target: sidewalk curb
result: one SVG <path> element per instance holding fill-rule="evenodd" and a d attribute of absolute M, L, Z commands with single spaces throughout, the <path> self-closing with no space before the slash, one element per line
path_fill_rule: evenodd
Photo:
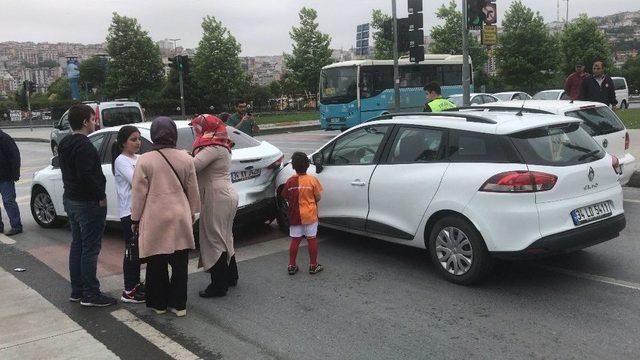
<path fill-rule="evenodd" d="M 50 140 L 38 138 L 14 138 L 14 141 L 19 142 L 32 142 L 45 143 L 49 143 L 50 141 Z"/>
<path fill-rule="evenodd" d="M 320 130 L 321 126 L 318 124 L 314 124 L 310 125 L 289 126 L 285 127 L 272 127 L 261 129 L 257 135 L 265 135 L 278 134 L 294 132 L 300 132 L 316 130 Z"/>

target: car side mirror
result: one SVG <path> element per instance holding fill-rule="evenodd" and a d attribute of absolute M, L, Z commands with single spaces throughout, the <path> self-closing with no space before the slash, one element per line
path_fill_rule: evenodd
<path fill-rule="evenodd" d="M 54 156 L 51 160 L 51 166 L 55 168 L 59 168 L 59 158 L 58 156 Z"/>
<path fill-rule="evenodd" d="M 316 173 L 320 173 L 323 169 L 323 157 L 322 153 L 317 153 L 312 156 L 312 163 L 315 165 L 316 169 Z"/>

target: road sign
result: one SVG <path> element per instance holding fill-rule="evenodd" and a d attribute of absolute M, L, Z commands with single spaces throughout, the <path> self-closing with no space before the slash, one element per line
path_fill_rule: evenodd
<path fill-rule="evenodd" d="M 370 31 L 370 27 L 369 23 L 357 25 L 356 38 L 356 55 L 363 56 L 369 55 L 370 50 L 369 45 Z"/>
<path fill-rule="evenodd" d="M 497 26 L 493 25 L 485 25 L 482 30 L 481 35 L 481 43 L 488 46 L 497 44 Z"/>

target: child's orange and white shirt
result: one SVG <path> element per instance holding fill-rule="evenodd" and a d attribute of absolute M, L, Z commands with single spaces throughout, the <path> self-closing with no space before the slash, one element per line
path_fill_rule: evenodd
<path fill-rule="evenodd" d="M 289 206 L 288 213 L 289 225 L 303 225 L 316 223 L 318 220 L 318 214 L 316 198 L 319 196 L 323 189 L 319 181 L 313 176 L 305 174 L 297 174 L 288 179 L 283 188 L 281 194 L 287 201 Z"/>

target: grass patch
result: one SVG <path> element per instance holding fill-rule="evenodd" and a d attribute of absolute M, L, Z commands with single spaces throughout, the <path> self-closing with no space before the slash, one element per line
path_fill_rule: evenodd
<path fill-rule="evenodd" d="M 625 110 L 620 110 L 616 111 L 617 115 L 622 119 L 625 125 L 629 129 L 640 129 L 640 109 L 627 109 Z"/>
<path fill-rule="evenodd" d="M 289 112 L 278 114 L 274 114 L 262 115 L 256 114 L 256 120 L 257 124 L 267 124 L 276 123 L 293 122 L 313 120 L 319 120 L 320 116 L 318 111 L 310 111 L 308 112 Z"/>

